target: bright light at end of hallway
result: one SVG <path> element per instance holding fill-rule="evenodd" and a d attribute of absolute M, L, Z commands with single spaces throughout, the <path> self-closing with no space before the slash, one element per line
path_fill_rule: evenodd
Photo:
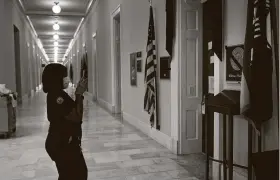
<path fill-rule="evenodd" d="M 60 27 L 57 21 L 53 26 L 53 29 L 57 31 L 61 28 Z"/>
<path fill-rule="evenodd" d="M 59 35 L 57 34 L 56 34 L 52 37 L 56 40 L 58 40 L 59 39 Z"/>

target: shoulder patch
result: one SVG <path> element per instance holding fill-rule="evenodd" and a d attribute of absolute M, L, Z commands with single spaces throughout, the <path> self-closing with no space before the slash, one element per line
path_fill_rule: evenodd
<path fill-rule="evenodd" d="M 64 100 L 62 97 L 58 97 L 56 101 L 58 105 L 59 104 L 61 104 L 65 101 Z"/>

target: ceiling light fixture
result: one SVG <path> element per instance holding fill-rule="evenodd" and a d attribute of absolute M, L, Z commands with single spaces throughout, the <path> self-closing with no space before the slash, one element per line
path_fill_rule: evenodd
<path fill-rule="evenodd" d="M 59 35 L 57 34 L 56 34 L 52 37 L 56 40 L 58 40 L 59 39 Z"/>
<path fill-rule="evenodd" d="M 53 29 L 57 31 L 61 28 L 60 27 L 57 21 L 53 26 Z"/>
<path fill-rule="evenodd" d="M 58 46 L 58 42 L 56 40 L 54 43 L 54 46 Z"/>
<path fill-rule="evenodd" d="M 54 50 L 57 51 L 58 49 L 58 47 L 54 47 Z"/>
<path fill-rule="evenodd" d="M 52 8 L 52 10 L 55 14 L 59 14 L 61 11 L 61 7 L 57 4 L 59 4 L 59 2 L 55 2 L 55 4 Z"/>

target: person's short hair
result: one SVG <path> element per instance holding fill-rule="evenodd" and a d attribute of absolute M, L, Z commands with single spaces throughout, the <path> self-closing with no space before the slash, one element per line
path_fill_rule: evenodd
<path fill-rule="evenodd" d="M 42 80 L 43 90 L 46 94 L 47 93 L 51 91 L 55 91 L 62 90 L 63 88 L 63 78 L 66 77 L 67 77 L 67 68 L 64 66 L 60 64 L 54 63 L 50 64 L 48 64 L 44 69 L 43 73 L 42 74 Z"/>

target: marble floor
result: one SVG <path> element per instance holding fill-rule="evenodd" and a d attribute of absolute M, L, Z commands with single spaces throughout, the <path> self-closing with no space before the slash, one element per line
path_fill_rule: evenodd
<path fill-rule="evenodd" d="M 83 128 L 83 137 L 82 146 L 89 172 L 89 180 L 188 180 L 203 180 L 204 160 L 203 155 L 176 156 L 155 141 L 126 123 L 119 118 L 113 117 L 96 104 L 87 102 L 85 108 Z M 46 153 L 44 147 L 45 140 L 49 124 L 47 120 L 46 112 L 45 95 L 39 91 L 31 100 L 18 107 L 17 118 L 17 131 L 14 137 L 0 140 L 0 175 L 2 180 L 56 180 L 58 175 L 55 166 Z"/>

